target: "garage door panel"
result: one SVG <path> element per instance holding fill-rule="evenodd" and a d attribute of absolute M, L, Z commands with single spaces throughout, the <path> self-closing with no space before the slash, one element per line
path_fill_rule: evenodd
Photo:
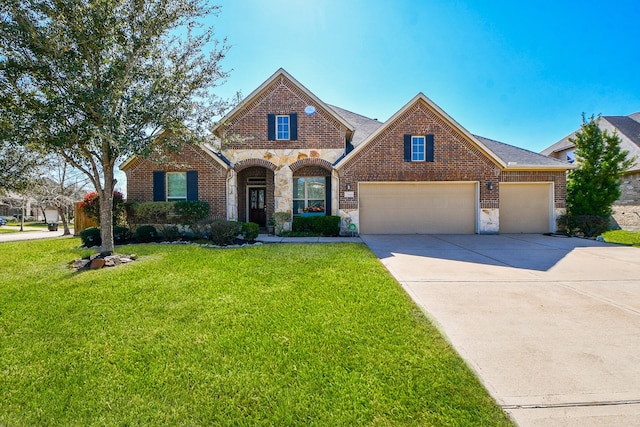
<path fill-rule="evenodd" d="M 448 183 L 444 184 L 426 183 L 360 183 L 359 190 L 360 228 L 362 234 L 475 234 L 476 212 L 476 183 Z"/>
<path fill-rule="evenodd" d="M 545 233 L 550 231 L 550 223 L 552 190 L 551 183 L 500 183 L 499 225 L 500 233 Z"/>

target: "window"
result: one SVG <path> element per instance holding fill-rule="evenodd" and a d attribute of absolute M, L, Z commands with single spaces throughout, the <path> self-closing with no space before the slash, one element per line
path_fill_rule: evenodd
<path fill-rule="evenodd" d="M 276 118 L 276 140 L 290 140 L 290 121 L 289 123 L 290 117 L 287 115 L 277 115 Z"/>
<path fill-rule="evenodd" d="M 294 187 L 293 191 L 294 195 L 293 200 L 294 215 L 298 215 L 304 213 L 325 213 L 325 199 L 326 189 L 325 185 L 326 181 L 326 177 L 296 177 L 294 180 Z"/>
<path fill-rule="evenodd" d="M 297 113 L 292 113 L 285 115 L 267 114 L 267 128 L 268 140 L 272 141 L 276 140 L 287 141 L 295 141 L 298 140 Z"/>
<path fill-rule="evenodd" d="M 170 201 L 183 200 L 187 200 L 187 172 L 169 172 L 166 174 L 167 178 L 167 200 Z"/>
<path fill-rule="evenodd" d="M 434 134 L 416 135 L 404 134 L 404 162 L 435 162 L 435 141 Z"/>
<path fill-rule="evenodd" d="M 411 161 L 425 161 L 425 136 L 412 136 L 411 141 Z"/>
<path fill-rule="evenodd" d="M 570 150 L 566 152 L 566 158 L 567 162 L 573 164 L 575 161 L 575 152 L 574 150 Z"/>

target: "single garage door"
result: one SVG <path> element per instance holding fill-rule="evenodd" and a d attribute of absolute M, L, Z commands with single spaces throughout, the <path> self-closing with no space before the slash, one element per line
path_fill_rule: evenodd
<path fill-rule="evenodd" d="M 552 225 L 553 211 L 551 201 L 553 200 L 551 183 L 500 183 L 499 226 L 500 233 L 544 233 L 552 231 Z"/>
<path fill-rule="evenodd" d="M 364 234 L 472 234 L 476 233 L 477 191 L 475 182 L 411 183 L 359 183 L 359 210 L 360 232 Z"/>

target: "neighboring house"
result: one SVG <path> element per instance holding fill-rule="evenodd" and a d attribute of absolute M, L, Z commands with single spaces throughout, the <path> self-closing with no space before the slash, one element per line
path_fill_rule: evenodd
<path fill-rule="evenodd" d="M 555 218 L 565 212 L 565 175 L 571 165 L 539 154 L 471 134 L 424 95 L 418 94 L 384 123 L 326 104 L 281 68 L 223 118 L 213 132 L 218 139 L 217 146 L 187 147 L 168 164 L 157 164 L 134 156 L 120 166 L 127 176 L 127 198 L 138 201 L 196 199 L 210 202 L 212 217 L 255 222 L 262 226 L 277 212 L 289 212 L 293 215 L 341 215 L 344 226 L 353 222 L 362 234 L 401 233 L 407 234 L 533 233 L 555 231 Z"/>
<path fill-rule="evenodd" d="M 620 138 L 622 149 L 628 151 L 630 158 L 636 157 L 634 164 L 623 177 L 621 188 L 622 194 L 613 207 L 613 220 L 622 228 L 631 228 L 636 229 L 640 228 L 640 112 L 626 116 L 601 116 L 599 123 L 599 127 L 611 134 L 616 131 Z M 575 162 L 575 145 L 568 140 L 575 138 L 575 132 L 542 151 L 542 154 L 553 158 Z"/>

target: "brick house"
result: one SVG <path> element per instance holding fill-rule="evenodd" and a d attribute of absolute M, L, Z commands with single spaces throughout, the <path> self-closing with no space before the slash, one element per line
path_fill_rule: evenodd
<path fill-rule="evenodd" d="M 625 116 L 601 116 L 598 126 L 610 134 L 617 133 L 621 141 L 621 148 L 629 153 L 630 159 L 635 156 L 636 160 L 630 169 L 623 177 L 621 188 L 621 197 L 614 203 L 612 220 L 621 228 L 628 229 L 640 230 L 640 112 Z M 575 138 L 575 132 L 569 135 L 542 151 L 542 154 L 553 158 L 570 161 L 572 164 L 575 160 L 575 146 L 569 139 Z"/>
<path fill-rule="evenodd" d="M 197 147 L 186 147 L 169 165 L 159 165 L 138 157 L 127 160 L 120 168 L 127 174 L 128 199 L 137 201 L 195 199 L 210 202 L 212 217 L 255 222 L 263 227 L 275 212 L 289 212 L 293 215 L 341 215 L 344 225 L 353 222 L 361 233 L 377 234 L 392 233 L 445 233 L 449 234 L 547 232 L 555 230 L 555 218 L 565 210 L 565 176 L 570 164 L 519 148 L 470 134 L 423 94 L 418 94 L 384 123 L 326 104 L 281 68 L 223 118 L 213 131 L 217 139 L 214 144 Z"/>

